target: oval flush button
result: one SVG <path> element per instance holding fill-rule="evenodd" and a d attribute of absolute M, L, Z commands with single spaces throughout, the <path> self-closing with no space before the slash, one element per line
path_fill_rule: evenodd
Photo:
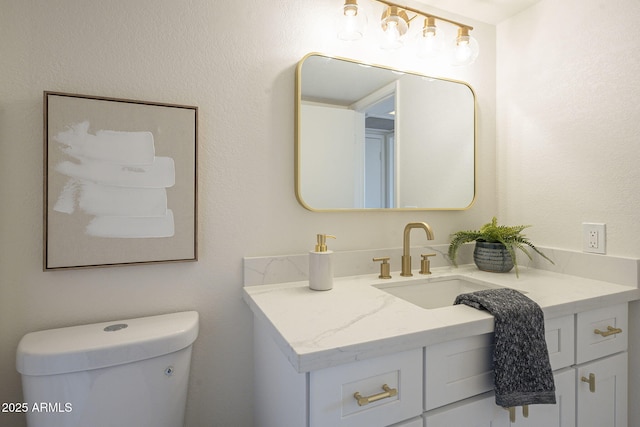
<path fill-rule="evenodd" d="M 108 332 L 112 332 L 117 331 L 124 329 L 128 327 L 128 324 L 120 323 L 122 324 L 116 324 L 110 325 L 104 328 L 104 331 Z"/>

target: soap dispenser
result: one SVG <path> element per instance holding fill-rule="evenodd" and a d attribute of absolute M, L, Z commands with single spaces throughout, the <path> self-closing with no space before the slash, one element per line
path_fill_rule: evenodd
<path fill-rule="evenodd" d="M 317 234 L 317 243 L 315 246 L 315 250 L 310 252 L 309 257 L 309 287 L 313 290 L 323 291 L 332 289 L 333 285 L 333 271 L 332 258 L 333 252 L 327 249 L 326 240 L 328 238 L 336 238 L 334 235 Z"/>

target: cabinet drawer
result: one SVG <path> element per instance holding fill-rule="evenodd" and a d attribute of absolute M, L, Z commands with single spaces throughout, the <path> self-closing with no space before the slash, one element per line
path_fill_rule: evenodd
<path fill-rule="evenodd" d="M 427 347 L 425 351 L 425 410 L 430 410 L 457 401 L 489 391 L 493 389 L 493 359 L 494 333 L 486 334 L 468 337 Z"/>
<path fill-rule="evenodd" d="M 418 349 L 395 354 L 356 362 L 309 373 L 310 427 L 343 426 L 355 427 L 362 426 L 372 427 L 379 426 L 387 426 L 420 415 L 422 409 L 423 349 Z M 353 394 L 358 393 L 363 397 L 377 396 L 381 399 L 360 406 Z M 383 384 L 392 390 L 397 390 L 397 395 L 392 391 L 388 397 L 384 396 Z"/>
<path fill-rule="evenodd" d="M 602 308 L 580 313 L 576 315 L 576 363 L 581 363 L 599 358 L 619 352 L 627 349 L 628 341 L 628 307 L 626 303 L 620 305 Z"/>

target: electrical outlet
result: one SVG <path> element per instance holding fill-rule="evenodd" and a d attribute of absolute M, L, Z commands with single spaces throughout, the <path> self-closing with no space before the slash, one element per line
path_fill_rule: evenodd
<path fill-rule="evenodd" d="M 583 223 L 583 251 L 586 252 L 603 254 L 606 253 L 606 231 L 605 224 L 601 223 Z"/>

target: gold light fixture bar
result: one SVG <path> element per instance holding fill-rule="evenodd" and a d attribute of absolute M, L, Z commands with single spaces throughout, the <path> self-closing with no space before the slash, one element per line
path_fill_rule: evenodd
<path fill-rule="evenodd" d="M 407 6 L 403 6 L 399 4 L 390 1 L 384 0 L 375 0 L 388 6 L 392 6 L 426 17 L 432 17 L 438 20 L 450 23 L 457 26 L 461 28 L 467 28 L 470 32 L 474 27 L 461 23 L 445 18 L 432 14 L 424 12 L 414 8 Z"/>

